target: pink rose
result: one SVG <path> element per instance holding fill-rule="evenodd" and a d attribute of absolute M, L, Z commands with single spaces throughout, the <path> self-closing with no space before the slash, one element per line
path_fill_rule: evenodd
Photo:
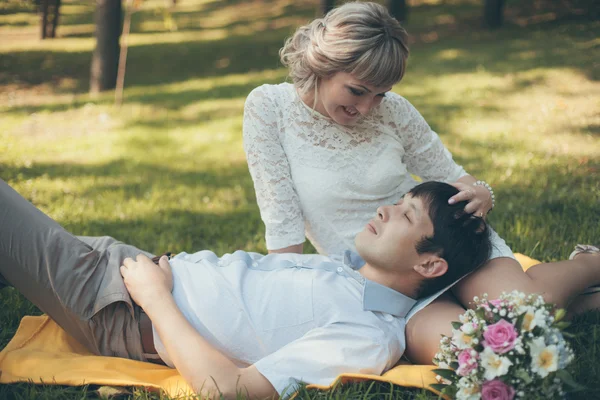
<path fill-rule="evenodd" d="M 513 324 L 503 319 L 502 319 L 496 323 L 489 326 L 484 332 L 484 339 L 483 343 L 484 347 L 490 347 L 496 354 L 503 354 L 513 349 L 518 335 Z"/>
<path fill-rule="evenodd" d="M 482 389 L 482 400 L 510 400 L 514 399 L 515 391 L 513 387 L 505 384 L 505 383 L 498 379 L 493 380 L 484 382 Z"/>
<path fill-rule="evenodd" d="M 489 303 L 490 303 L 495 307 L 497 308 L 501 306 L 502 302 L 502 300 L 498 299 L 493 299 L 495 300 L 490 300 Z"/>
<path fill-rule="evenodd" d="M 491 313 L 491 309 L 500 307 L 501 301 L 500 299 L 493 299 L 495 300 L 490 300 L 481 304 L 484 310 L 488 311 L 490 316 L 492 315 Z"/>
<path fill-rule="evenodd" d="M 466 376 L 474 369 L 478 367 L 477 359 L 477 355 L 473 356 L 471 354 L 471 349 L 465 349 L 459 354 L 458 359 L 459 366 L 457 370 L 457 374 L 462 376 Z"/>

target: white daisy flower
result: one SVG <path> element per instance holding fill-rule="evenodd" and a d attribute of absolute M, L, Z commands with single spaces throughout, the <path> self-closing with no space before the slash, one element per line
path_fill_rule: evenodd
<path fill-rule="evenodd" d="M 481 354 L 481 365 L 484 369 L 484 378 L 487 380 L 491 380 L 497 377 L 505 375 L 513 364 L 507 357 L 502 356 L 495 353 L 488 347 L 486 347 Z"/>
<path fill-rule="evenodd" d="M 457 385 L 459 389 L 456 394 L 456 400 L 477 400 L 481 399 L 480 387 L 467 378 L 464 377 L 459 380 L 458 385 Z"/>
<path fill-rule="evenodd" d="M 469 335 L 461 330 L 459 330 L 453 329 L 453 334 L 452 341 L 455 346 L 459 349 L 463 349 L 470 348 L 472 347 L 473 337 L 474 336 Z"/>
<path fill-rule="evenodd" d="M 523 311 L 525 311 L 525 315 L 523 320 L 522 327 L 523 330 L 528 332 L 532 330 L 536 327 L 544 328 L 547 326 L 545 317 L 543 309 L 536 309 L 530 306 L 526 307 L 523 307 Z"/>
<path fill-rule="evenodd" d="M 556 345 L 546 345 L 544 339 L 540 337 L 532 340 L 530 344 L 530 355 L 532 359 L 531 367 L 532 371 L 538 373 L 543 378 L 547 376 L 551 372 L 557 371 L 558 365 L 558 349 Z"/>
<path fill-rule="evenodd" d="M 472 335 L 475 331 L 475 327 L 473 323 L 469 322 L 464 324 L 463 324 L 460 329 L 463 332 L 468 335 Z"/>

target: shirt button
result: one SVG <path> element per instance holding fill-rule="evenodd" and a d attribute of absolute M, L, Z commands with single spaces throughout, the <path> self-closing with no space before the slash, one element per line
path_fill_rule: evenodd
<path fill-rule="evenodd" d="M 343 268 L 342 267 L 338 267 L 337 270 L 338 273 L 342 273 L 343 272 Z"/>
<path fill-rule="evenodd" d="M 258 263 L 257 262 L 253 262 L 252 265 L 252 267 L 257 268 L 258 267 Z"/>

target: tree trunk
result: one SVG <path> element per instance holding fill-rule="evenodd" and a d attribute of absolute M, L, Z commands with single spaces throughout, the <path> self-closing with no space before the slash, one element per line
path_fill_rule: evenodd
<path fill-rule="evenodd" d="M 321 13 L 323 16 L 325 15 L 334 8 L 335 0 L 321 0 L 320 5 L 320 9 Z"/>
<path fill-rule="evenodd" d="M 53 11 L 52 24 L 51 28 L 50 37 L 55 38 L 56 36 L 56 30 L 58 23 L 60 12 L 60 10 L 61 0 L 54 0 L 54 7 Z"/>
<path fill-rule="evenodd" d="M 124 83 L 126 69 L 126 65 L 128 45 L 128 38 L 130 31 L 132 14 L 134 5 L 132 1 L 126 4 L 122 36 L 122 45 L 120 51 L 116 84 L 115 91 L 115 105 L 121 106 L 123 97 Z"/>
<path fill-rule="evenodd" d="M 51 0 L 41 0 L 40 5 L 39 3 L 40 9 L 40 20 L 41 30 L 40 34 L 42 40 L 46 38 L 47 31 L 48 13 L 49 1 Z"/>
<path fill-rule="evenodd" d="M 388 10 L 391 15 L 400 22 L 406 22 L 408 15 L 408 6 L 405 0 L 388 0 Z"/>
<path fill-rule="evenodd" d="M 484 26 L 491 29 L 498 28 L 503 25 L 503 18 L 504 0 L 484 0 Z"/>
<path fill-rule="evenodd" d="M 96 43 L 96 47 L 93 54 L 91 66 L 90 93 L 96 93 L 115 88 L 117 75 L 119 52 L 119 39 L 121 31 L 122 7 L 121 0 L 96 0 L 96 7 L 94 19 L 96 27 L 95 31 Z"/>

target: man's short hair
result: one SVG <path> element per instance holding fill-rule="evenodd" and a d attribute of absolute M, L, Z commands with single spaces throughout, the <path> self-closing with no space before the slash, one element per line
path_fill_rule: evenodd
<path fill-rule="evenodd" d="M 460 191 L 453 186 L 442 182 L 430 182 L 423 183 L 413 188 L 409 193 L 412 197 L 420 199 L 427 210 L 433 225 L 433 237 L 423 237 L 415 246 L 418 254 L 433 253 L 444 259 L 448 265 L 447 273 L 439 277 L 424 280 L 419 289 L 418 298 L 426 297 L 440 290 L 475 270 L 489 259 L 491 251 L 491 241 L 487 225 L 483 219 L 467 213 L 464 209 L 468 202 L 464 201 L 453 204 L 448 204 L 448 199 Z"/>

